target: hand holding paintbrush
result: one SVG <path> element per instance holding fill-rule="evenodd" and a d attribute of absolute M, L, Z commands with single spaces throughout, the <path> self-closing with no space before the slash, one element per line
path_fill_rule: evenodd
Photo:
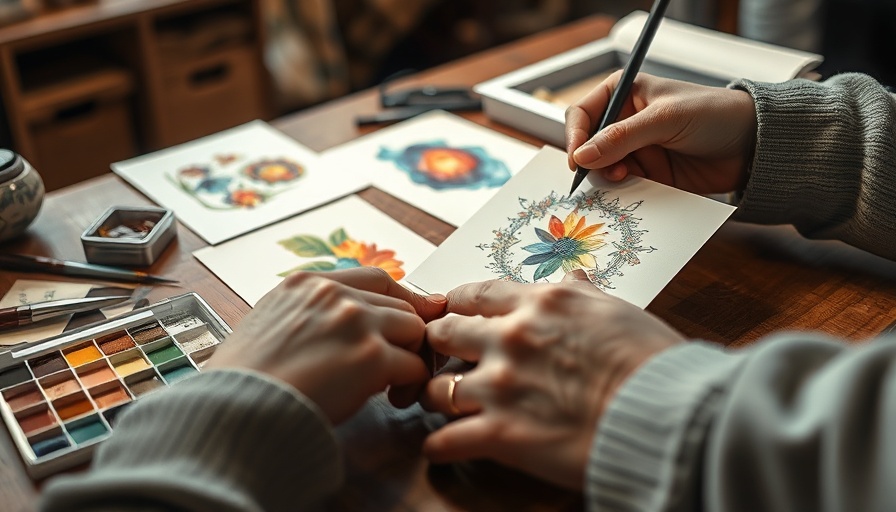
<path fill-rule="evenodd" d="M 643 29 L 634 47 L 631 55 L 623 71 L 622 76 L 610 99 L 607 109 L 595 133 L 605 128 L 616 121 L 623 106 L 627 100 L 633 83 L 666 10 L 669 0 L 655 0 L 654 4 Z M 588 174 L 589 170 L 578 165 L 570 191 L 571 196 Z"/>

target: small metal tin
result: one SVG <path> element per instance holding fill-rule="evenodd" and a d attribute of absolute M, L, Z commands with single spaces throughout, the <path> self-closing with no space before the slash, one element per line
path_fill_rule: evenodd
<path fill-rule="evenodd" d="M 162 208 L 144 206 L 138 207 L 112 206 L 81 234 L 81 239 L 87 261 L 98 264 L 137 266 L 147 266 L 152 264 L 176 235 L 176 228 L 173 212 Z M 116 229 L 119 234 L 123 231 L 129 235 L 118 237 L 103 233 L 115 233 Z M 141 236 L 142 228 L 151 225 L 151 227 Z M 131 226 L 140 226 L 132 230 Z"/>

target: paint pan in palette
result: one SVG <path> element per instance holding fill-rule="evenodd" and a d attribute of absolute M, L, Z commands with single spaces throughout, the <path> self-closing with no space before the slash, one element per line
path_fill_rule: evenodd
<path fill-rule="evenodd" d="M 231 331 L 225 322 L 196 294 L 187 294 L 165 300 L 104 322 L 89 325 L 53 338 L 28 344 L 0 355 L 0 412 L 31 476 L 40 478 L 87 461 L 97 445 L 113 433 L 118 415 L 136 401 L 152 392 L 172 385 L 199 372 L 218 345 Z"/>

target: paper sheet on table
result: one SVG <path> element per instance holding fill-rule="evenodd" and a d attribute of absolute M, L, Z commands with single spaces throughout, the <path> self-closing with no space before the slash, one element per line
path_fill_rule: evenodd
<path fill-rule="evenodd" d="M 11 307 L 53 300 L 81 298 L 89 296 L 118 295 L 131 295 L 131 300 L 99 310 L 97 314 L 103 317 L 93 317 L 85 313 L 77 319 L 81 324 L 85 324 L 131 311 L 135 306 L 134 301 L 146 297 L 152 287 L 115 283 L 92 282 L 88 283 L 60 282 L 39 280 L 17 280 L 0 302 L 0 307 Z M 67 315 L 60 318 L 0 332 L 0 346 L 8 346 L 45 339 L 55 336 L 79 326 L 78 322 L 72 320 L 73 315 Z"/>
<path fill-rule="evenodd" d="M 453 225 L 460 226 L 495 194 L 499 188 L 536 153 L 535 147 L 443 111 L 433 111 L 335 147 L 322 154 L 322 165 L 332 169 L 350 169 L 378 188 Z"/>
<path fill-rule="evenodd" d="M 326 203 L 368 186 L 364 178 L 348 169 L 324 168 L 318 164 L 318 154 L 262 121 L 255 121 L 183 144 L 112 164 L 113 171 L 163 207 L 173 210 L 177 218 L 210 244 L 214 245 Z"/>
<path fill-rule="evenodd" d="M 58 282 L 39 280 L 17 280 L 0 301 L 0 307 L 12 307 L 53 300 L 81 298 L 86 297 L 94 285 L 87 283 Z M 34 324 L 6 331 L 0 333 L 0 346 L 8 346 L 26 342 L 30 342 L 48 338 L 62 333 L 71 317 L 69 314 L 58 319 Z"/>
<path fill-rule="evenodd" d="M 593 172 L 574 195 L 566 195 L 574 175 L 568 170 L 566 153 L 546 146 L 480 210 L 465 224 L 444 241 L 434 253 L 407 277 L 408 282 L 429 293 L 445 293 L 464 283 L 496 279 L 524 282 L 559 282 L 567 270 L 583 268 L 594 283 L 607 292 L 643 308 L 653 299 L 734 211 L 735 207 L 636 177 L 630 177 L 620 183 L 609 183 Z"/>
<path fill-rule="evenodd" d="M 289 274 L 299 270 L 326 271 L 363 266 L 381 267 L 398 281 L 418 265 L 436 248 L 431 243 L 359 197 L 350 196 L 336 202 L 213 247 L 206 247 L 192 254 L 253 308 L 264 295 L 279 284 Z"/>

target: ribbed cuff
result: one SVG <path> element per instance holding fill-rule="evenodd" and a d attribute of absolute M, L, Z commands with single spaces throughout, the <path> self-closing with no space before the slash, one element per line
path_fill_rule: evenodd
<path fill-rule="evenodd" d="M 808 236 L 848 219 L 855 212 L 855 201 L 861 186 L 863 120 L 856 117 L 856 106 L 850 103 L 856 92 L 845 94 L 843 89 L 881 89 L 874 81 L 859 75 L 842 75 L 827 83 L 821 84 L 806 80 L 794 80 L 776 84 L 739 80 L 729 86 L 746 91 L 754 98 L 758 127 L 755 152 L 748 185 L 733 219 L 762 224 L 792 224 Z"/>
<path fill-rule="evenodd" d="M 161 509 L 259 511 L 291 510 L 319 501 L 341 485 L 342 471 L 337 442 L 327 420 L 313 403 L 288 385 L 254 372 L 231 370 L 215 370 L 187 379 L 169 389 L 151 394 L 121 415 L 113 436 L 100 447 L 90 472 L 84 475 L 61 478 L 47 486 L 44 510 L 86 509 L 121 505 L 125 509 L 143 502 Z"/>
<path fill-rule="evenodd" d="M 720 347 L 700 342 L 691 342 L 663 352 L 639 369 L 620 389 L 600 421 L 592 447 L 586 478 L 586 496 L 590 510 L 667 510 L 673 504 L 696 510 L 699 460 L 706 431 L 714 416 L 720 394 L 742 360 L 741 356 L 724 352 Z"/>

